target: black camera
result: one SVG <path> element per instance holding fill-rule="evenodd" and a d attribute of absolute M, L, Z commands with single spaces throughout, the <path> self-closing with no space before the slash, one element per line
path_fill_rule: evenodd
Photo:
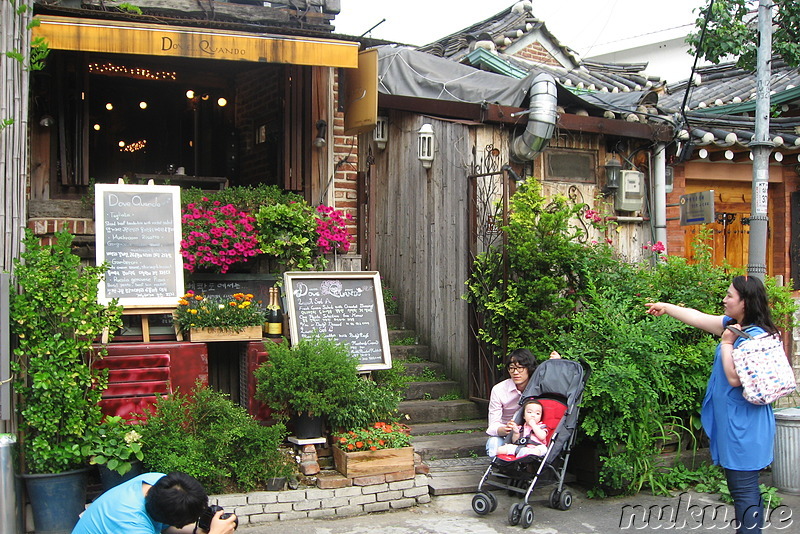
<path fill-rule="evenodd" d="M 223 507 L 216 505 L 209 505 L 200 516 L 197 523 L 197 527 L 207 532 L 210 530 L 211 522 L 215 514 L 219 511 L 223 510 Z M 220 517 L 220 519 L 226 519 L 235 514 L 231 513 L 223 513 Z M 234 523 L 236 528 L 238 528 L 238 517 Z"/>

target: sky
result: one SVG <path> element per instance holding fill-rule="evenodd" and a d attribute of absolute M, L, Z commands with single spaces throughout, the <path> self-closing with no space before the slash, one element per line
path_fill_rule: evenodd
<path fill-rule="evenodd" d="M 691 10 L 705 5 L 705 0 L 670 0 L 665 3 L 656 3 L 649 0 L 571 0 L 549 1 L 533 0 L 533 14 L 545 23 L 550 32 L 563 44 L 570 47 L 583 57 L 590 57 L 592 49 L 597 50 L 600 44 L 689 24 L 687 31 L 693 28 L 695 17 Z M 516 2 L 509 0 L 341 0 L 341 12 L 334 21 L 336 34 L 361 35 L 385 18 L 385 20 L 368 35 L 375 38 L 420 45 L 427 44 L 490 17 Z"/>

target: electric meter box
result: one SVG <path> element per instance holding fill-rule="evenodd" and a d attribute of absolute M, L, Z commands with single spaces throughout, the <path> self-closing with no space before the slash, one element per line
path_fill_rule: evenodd
<path fill-rule="evenodd" d="M 641 172 L 629 170 L 622 170 L 621 175 L 620 186 L 616 192 L 614 204 L 616 210 L 621 211 L 635 212 L 643 210 L 644 186 L 644 176 Z"/>

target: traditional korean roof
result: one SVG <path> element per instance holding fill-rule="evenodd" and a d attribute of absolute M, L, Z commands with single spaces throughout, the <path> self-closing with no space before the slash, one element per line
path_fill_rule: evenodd
<path fill-rule="evenodd" d="M 748 144 L 754 139 L 756 94 L 756 73 L 736 67 L 732 62 L 698 69 L 690 87 L 688 80 L 668 86 L 665 93 L 659 98 L 658 107 L 662 113 L 672 115 L 679 126 L 676 139 L 685 142 L 690 142 L 697 147 L 707 147 L 712 150 L 727 149 L 727 159 L 732 159 L 740 151 L 749 152 Z M 770 104 L 774 110 L 770 120 L 770 138 L 779 152 L 800 150 L 800 70 L 787 66 L 783 61 L 776 59 L 772 63 Z M 683 114 L 679 113 L 685 97 L 686 103 Z"/>
<path fill-rule="evenodd" d="M 523 78 L 533 72 L 547 71 L 562 85 L 576 93 L 596 91 L 606 93 L 654 90 L 665 84 L 662 79 L 642 74 L 648 63 L 628 64 L 617 64 L 582 61 L 572 49 L 562 44 L 547 28 L 544 22 L 534 17 L 531 1 L 521 1 L 487 19 L 417 49 L 418 50 L 479 68 L 518 78 Z M 526 52 L 525 48 L 536 44 L 550 56 L 549 60 L 540 59 Z"/>

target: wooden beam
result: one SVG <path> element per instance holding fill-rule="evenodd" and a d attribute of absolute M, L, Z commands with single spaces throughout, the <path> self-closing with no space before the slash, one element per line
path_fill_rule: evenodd
<path fill-rule="evenodd" d="M 180 57 L 318 66 L 354 68 L 358 66 L 359 44 L 339 40 L 269 34 L 260 34 L 203 28 L 198 28 L 41 15 L 36 17 L 41 23 L 32 30 L 34 37 L 43 37 L 51 49 L 120 54 L 136 54 L 171 57 Z"/>
<path fill-rule="evenodd" d="M 481 123 L 498 123 L 524 126 L 527 122 L 526 115 L 512 115 L 526 110 L 521 108 L 492 104 L 486 105 L 403 96 L 379 94 L 379 107 L 449 118 L 474 121 Z M 672 138 L 672 129 L 666 126 L 637 123 L 597 117 L 589 117 L 570 114 L 561 114 L 558 119 L 557 127 L 567 130 L 669 142 Z"/>

